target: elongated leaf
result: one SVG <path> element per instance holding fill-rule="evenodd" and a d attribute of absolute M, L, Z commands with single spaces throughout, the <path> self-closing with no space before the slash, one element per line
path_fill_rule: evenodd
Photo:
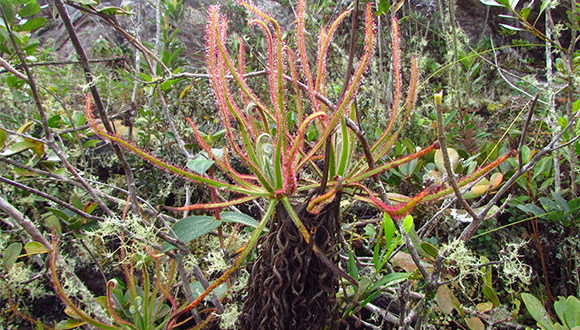
<path fill-rule="evenodd" d="M 433 257 L 436 258 L 438 254 L 438 249 L 430 243 L 428 242 L 422 242 L 421 244 L 421 248 L 428 254 Z"/>
<path fill-rule="evenodd" d="M 107 15 L 116 15 L 120 14 L 131 15 L 134 13 L 126 11 L 122 8 L 114 6 L 106 6 L 108 7 L 103 7 L 98 10 L 98 12 Z"/>
<path fill-rule="evenodd" d="M 524 303 L 527 309 L 531 316 L 535 319 L 538 324 L 548 330 L 554 330 L 553 324 L 546 310 L 541 302 L 534 296 L 530 294 L 526 293 L 522 293 L 521 296 Z"/>
<path fill-rule="evenodd" d="M 486 285 L 485 285 L 482 290 L 485 296 L 493 303 L 495 307 L 498 307 L 500 305 L 500 301 L 497 295 L 491 287 L 492 286 Z"/>
<path fill-rule="evenodd" d="M 485 326 L 481 320 L 479 318 L 475 317 L 476 318 L 469 318 L 465 319 L 466 323 L 471 330 L 485 330 Z"/>
<path fill-rule="evenodd" d="M 485 313 L 489 311 L 494 307 L 492 302 L 486 302 L 484 303 L 480 303 L 476 305 L 477 310 L 481 313 Z"/>
<path fill-rule="evenodd" d="M 383 224 L 385 239 L 385 243 L 386 241 L 385 247 L 387 250 L 391 247 L 394 234 L 395 234 L 395 226 L 393 221 L 389 214 L 386 212 L 384 212 L 384 219 Z"/>
<path fill-rule="evenodd" d="M 26 141 L 22 141 L 14 144 L 7 150 L 2 153 L 3 155 L 8 157 L 26 150 L 31 149 L 36 147 L 36 144 L 32 142 Z"/>
<path fill-rule="evenodd" d="M 3 150 L 6 140 L 6 131 L 0 129 L 0 150 Z"/>
<path fill-rule="evenodd" d="M 374 291 L 376 292 L 372 293 L 366 298 L 361 302 L 360 307 L 362 308 L 375 298 L 380 292 L 381 291 Z"/>
<path fill-rule="evenodd" d="M 481 0 L 479 1 L 485 5 L 492 6 L 499 6 L 503 7 L 505 6 L 501 4 L 494 0 Z"/>
<path fill-rule="evenodd" d="M 62 219 L 63 220 L 68 222 L 69 218 L 69 216 L 62 211 L 60 210 L 48 207 L 46 207 L 46 209 L 56 216 Z"/>
<path fill-rule="evenodd" d="M 381 246 L 380 242 L 377 242 L 374 247 L 373 254 L 373 262 L 376 271 L 379 271 L 380 265 L 380 256 Z"/>
<path fill-rule="evenodd" d="M 96 5 L 100 4 L 100 0 L 73 0 L 71 1 L 79 4 L 82 5 L 92 5 L 96 6 Z"/>
<path fill-rule="evenodd" d="M 545 197 L 542 197 L 538 199 L 540 203 L 546 212 L 557 212 L 561 211 L 561 210 L 557 203 L 554 201 L 550 199 Z"/>
<path fill-rule="evenodd" d="M 220 218 L 222 222 L 227 222 L 243 224 L 244 225 L 255 228 L 258 226 L 259 222 L 253 218 L 248 215 L 242 213 L 230 212 L 220 212 Z"/>
<path fill-rule="evenodd" d="M 35 122 L 29 121 L 27 122 L 18 128 L 17 132 L 22 134 L 32 127 L 34 123 Z"/>
<path fill-rule="evenodd" d="M 578 111 L 580 108 L 580 99 L 579 99 L 574 102 L 572 107 L 573 111 L 574 112 Z"/>
<path fill-rule="evenodd" d="M 569 296 L 566 300 L 565 304 L 566 308 L 564 312 L 564 316 L 561 320 L 571 329 L 580 327 L 580 300 L 573 296 Z"/>
<path fill-rule="evenodd" d="M 349 268 L 349 275 L 355 279 L 357 281 L 359 280 L 358 269 L 356 265 L 356 264 L 353 253 L 349 249 L 349 260 L 348 264 Z"/>
<path fill-rule="evenodd" d="M 407 214 L 404 219 L 403 222 L 403 226 L 406 232 L 409 233 L 409 232 L 414 226 L 414 221 L 413 217 L 409 214 Z"/>
<path fill-rule="evenodd" d="M 168 232 L 170 236 L 182 240 L 185 244 L 195 239 L 207 234 L 221 225 L 221 222 L 216 220 L 215 217 L 207 216 L 190 216 L 182 219 L 173 225 L 172 230 L 178 237 L 175 237 L 172 232 Z M 175 248 L 174 246 L 166 242 L 162 246 L 161 252 L 166 252 Z"/>
<path fill-rule="evenodd" d="M 454 119 L 458 112 L 458 110 L 455 110 L 449 114 L 445 119 L 444 123 L 444 127 L 447 127 L 452 120 Z"/>
<path fill-rule="evenodd" d="M 62 228 L 60 222 L 56 216 L 52 215 L 51 215 L 45 219 L 45 225 L 50 229 L 52 233 L 58 235 L 62 233 Z"/>
<path fill-rule="evenodd" d="M 518 31 L 526 31 L 525 29 L 521 28 L 506 24 L 500 23 L 499 25 L 509 30 Z"/>
<path fill-rule="evenodd" d="M 370 289 L 371 292 L 378 289 L 383 286 L 391 286 L 407 280 L 409 276 L 409 273 L 390 273 L 384 276 L 373 284 Z"/>
<path fill-rule="evenodd" d="M 76 319 L 67 319 L 60 322 L 56 325 L 56 329 L 60 330 L 73 329 L 78 327 L 81 326 L 86 323 L 85 321 Z"/>
<path fill-rule="evenodd" d="M 102 141 L 94 139 L 90 139 L 83 143 L 83 148 L 91 148 L 95 147 L 98 143 L 102 142 Z"/>
<path fill-rule="evenodd" d="M 566 213 L 570 213 L 570 208 L 567 201 L 558 194 L 559 193 L 553 192 L 552 196 L 558 207 Z"/>
<path fill-rule="evenodd" d="M 31 148 L 34 153 L 39 157 L 43 157 L 42 156 L 44 153 L 44 144 L 41 142 L 30 139 L 26 139 L 25 137 L 25 141 L 35 144 L 33 148 Z"/>
<path fill-rule="evenodd" d="M 544 0 L 541 5 L 540 8 L 538 15 L 538 17 L 540 17 L 545 9 L 546 9 L 546 7 L 552 3 L 552 0 Z"/>
<path fill-rule="evenodd" d="M 518 205 L 517 207 L 521 210 L 527 213 L 531 213 L 535 216 L 542 218 L 546 218 L 545 217 L 546 212 L 544 210 L 533 204 L 527 204 L 525 205 Z"/>

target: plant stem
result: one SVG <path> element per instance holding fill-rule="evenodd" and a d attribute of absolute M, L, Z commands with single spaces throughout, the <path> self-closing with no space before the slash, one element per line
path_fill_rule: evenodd
<path fill-rule="evenodd" d="M 442 92 L 435 96 L 435 104 L 437 120 L 437 130 L 438 138 L 440 145 L 440 149 L 443 157 L 444 165 L 447 175 L 449 183 L 452 187 L 457 199 L 459 200 L 464 208 L 471 217 L 473 222 L 480 222 L 481 220 L 479 216 L 475 213 L 471 207 L 467 202 L 463 196 L 457 184 L 453 170 L 451 166 L 448 153 L 447 148 L 444 125 L 442 115 Z"/>

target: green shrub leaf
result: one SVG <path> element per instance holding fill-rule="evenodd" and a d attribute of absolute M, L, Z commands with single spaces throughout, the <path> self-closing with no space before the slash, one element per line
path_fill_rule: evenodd
<path fill-rule="evenodd" d="M 22 17 L 32 16 L 40 11 L 40 5 L 39 5 L 35 2 L 31 2 L 27 4 L 18 12 L 18 14 L 21 18 Z"/>
<path fill-rule="evenodd" d="M 374 283 L 370 289 L 371 292 L 378 289 L 383 286 L 389 286 L 397 284 L 406 280 L 410 277 L 408 273 L 389 273 Z"/>
<path fill-rule="evenodd" d="M 22 250 L 22 244 L 20 243 L 13 243 L 7 247 L 4 251 L 2 260 L 5 268 L 7 271 L 13 266 L 17 259 L 19 257 Z"/>
<path fill-rule="evenodd" d="M 176 236 L 171 232 L 169 232 L 169 236 L 182 240 L 185 244 L 195 239 L 207 234 L 221 225 L 221 222 L 210 216 L 190 216 L 180 220 L 171 227 Z M 175 248 L 174 246 L 166 242 L 162 246 L 161 252 L 166 252 Z"/>
<path fill-rule="evenodd" d="M 232 212 L 220 212 L 220 219 L 222 222 L 226 222 L 243 224 L 243 225 L 255 228 L 258 226 L 259 222 L 250 216 L 242 213 Z"/>
<path fill-rule="evenodd" d="M 492 287 L 488 285 L 485 285 L 482 290 L 485 296 L 492 302 L 495 307 L 497 307 L 500 305 L 500 301 L 497 295 L 494 291 Z"/>
<path fill-rule="evenodd" d="M 30 241 L 32 242 L 28 242 L 25 246 L 25 249 L 27 253 L 27 255 L 31 255 L 42 254 L 50 252 L 51 251 L 42 244 L 42 243 L 35 241 Z"/>
<path fill-rule="evenodd" d="M 534 296 L 530 294 L 526 293 L 522 293 L 521 296 L 524 303 L 527 309 L 530 314 L 536 321 L 539 325 L 548 330 L 554 330 L 553 324 L 549 317 L 547 312 L 542 303 Z"/>

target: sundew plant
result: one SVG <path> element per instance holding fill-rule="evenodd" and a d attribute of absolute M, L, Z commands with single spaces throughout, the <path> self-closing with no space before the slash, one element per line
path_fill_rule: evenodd
<path fill-rule="evenodd" d="M 237 56 L 231 55 L 227 40 L 227 19 L 221 14 L 219 5 L 210 7 L 206 34 L 207 42 L 207 69 L 227 142 L 219 151 L 207 142 L 194 121 L 188 119 L 198 144 L 227 180 L 218 180 L 163 161 L 119 137 L 107 133 L 92 115 L 90 98 L 87 103 L 86 116 L 95 132 L 158 167 L 188 180 L 230 194 L 227 202 L 198 204 L 172 209 L 172 211 L 211 210 L 253 201 L 266 204 L 263 215 L 244 248 L 232 265 L 204 292 L 190 304 L 174 312 L 168 324 L 169 328 L 179 325 L 181 316 L 201 303 L 210 292 L 229 278 L 244 262 L 261 237 L 267 225 L 269 230 L 248 270 L 250 274 L 240 323 L 244 329 L 265 328 L 322 328 L 335 324 L 340 317 L 340 303 L 336 297 L 341 277 L 359 287 L 358 281 L 341 269 L 337 257 L 340 246 L 341 224 L 340 200 L 345 193 L 357 200 L 368 203 L 398 221 L 419 203 L 437 199 L 453 192 L 449 187 L 429 187 L 414 197 L 400 197 L 390 201 L 378 178 L 381 173 L 422 156 L 438 148 L 438 141 L 417 152 L 396 160 L 385 162 L 385 156 L 393 146 L 411 116 L 418 91 L 417 62 L 413 58 L 406 102 L 403 98 L 400 66 L 398 21 L 392 20 L 392 52 L 395 82 L 395 96 L 387 128 L 374 144 L 369 145 L 361 128 L 355 103 L 357 93 L 373 55 L 375 40 L 374 14 L 368 2 L 364 14 L 364 50 L 358 59 L 339 98 L 333 101 L 329 97 L 326 58 L 333 36 L 342 21 L 351 14 L 350 10 L 343 12 L 330 24 L 318 32 L 318 50 L 314 64 L 308 60 L 305 24 L 306 0 L 300 0 L 297 8 L 295 45 L 286 44 L 280 25 L 272 17 L 252 4 L 240 2 L 253 16 L 249 23 L 267 40 L 266 68 L 269 99 L 260 99 L 249 86 L 244 67 L 244 43 L 240 42 Z M 462 187 L 478 179 L 508 157 L 504 156 L 458 183 Z M 231 159 L 238 159 L 250 174 L 239 173 L 232 165 Z M 309 130 L 315 130 L 315 139 L 307 144 L 304 137 Z"/>

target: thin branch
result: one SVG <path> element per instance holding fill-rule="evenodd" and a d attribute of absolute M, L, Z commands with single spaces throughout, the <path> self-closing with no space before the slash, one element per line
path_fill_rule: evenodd
<path fill-rule="evenodd" d="M 0 198 L 0 208 L 12 218 L 37 242 L 43 244 L 48 250 L 53 251 L 53 247 L 47 239 L 42 234 L 31 221 L 13 206 L 1 197 Z M 100 306 L 96 302 L 96 300 L 92 297 L 84 284 L 80 281 L 76 275 L 64 261 L 63 262 L 59 262 L 60 266 L 63 270 L 63 275 L 67 277 L 75 287 L 84 299 L 83 299 L 95 316 L 102 320 L 107 319 L 106 315 Z M 59 261 L 62 259 L 58 256 Z"/>
<path fill-rule="evenodd" d="M 371 303 L 369 303 L 362 307 L 373 313 L 375 313 L 382 317 L 384 319 L 389 323 L 393 324 L 397 324 L 399 320 L 398 319 L 395 315 L 390 312 L 379 307 Z"/>
<path fill-rule="evenodd" d="M 19 58 L 28 78 L 28 83 L 41 119 L 42 126 L 46 136 L 46 144 L 52 149 L 62 162 L 70 173 L 74 176 L 83 184 L 83 188 L 91 195 L 95 201 L 109 216 L 114 217 L 114 215 L 110 209 L 98 198 L 92 189 L 72 166 L 69 162 L 56 143 L 48 124 L 48 120 L 41 100 L 32 74 L 19 47 L 15 40 L 14 35 L 12 32 L 3 9 L 0 6 L 0 11 L 15 51 Z"/>
<path fill-rule="evenodd" d="M 1 209 L 18 223 L 34 240 L 44 245 L 47 249 L 52 250 L 52 246 L 48 240 L 44 236 L 36 227 L 32 222 L 13 206 L 0 196 L 0 209 Z"/>
<path fill-rule="evenodd" d="M 11 180 L 0 176 L 0 181 L 11 185 L 42 197 L 47 199 L 57 204 L 70 210 L 87 219 L 99 221 L 103 221 L 106 219 L 99 217 L 93 216 L 80 210 L 69 204 L 36 189 L 30 187 Z"/>
<path fill-rule="evenodd" d="M 405 246 L 406 246 L 413 261 L 417 267 L 423 277 L 426 281 L 431 281 L 431 274 L 427 270 L 420 257 L 415 247 L 408 234 L 404 228 L 402 222 L 394 219 L 394 223 L 399 233 L 403 238 L 405 242 Z"/>
<path fill-rule="evenodd" d="M 462 193 L 457 184 L 453 170 L 451 166 L 447 149 L 444 124 L 443 125 L 442 110 L 442 91 L 441 94 L 435 95 L 435 104 L 437 120 L 437 132 L 438 138 L 440 145 L 440 149 L 443 157 L 444 165 L 447 174 L 447 178 L 449 183 L 453 189 L 456 197 L 460 202 L 469 215 L 472 216 L 474 222 L 478 220 L 478 216 L 464 198 Z"/>
<path fill-rule="evenodd" d="M 7 61 L 0 57 L 0 66 L 4 67 L 7 70 L 5 71 L 0 71 L 0 74 L 6 72 L 10 72 L 14 74 L 19 78 L 28 82 L 28 77 L 18 71 L 13 67 Z"/>
<path fill-rule="evenodd" d="M 566 132 L 574 127 L 580 115 L 580 111 L 578 111 L 574 117 L 563 130 L 553 137 L 551 141 L 530 160 L 530 162 L 523 166 L 521 170 L 519 168 L 512 176 L 500 189 L 486 206 L 479 214 L 485 215 L 490 210 L 492 206 L 496 204 L 507 190 L 523 175 L 534 168 L 536 165 L 544 156 L 561 147 L 562 146 L 555 146 Z M 460 237 L 461 240 L 466 241 L 474 234 L 481 224 L 481 221 L 473 221 L 469 226 L 465 228 Z"/>
<path fill-rule="evenodd" d="M 523 130 L 518 147 L 519 158 L 518 161 L 518 167 L 520 171 L 521 171 L 523 164 L 523 160 L 522 153 L 523 147 L 529 126 L 534 112 L 534 108 L 539 96 L 539 92 L 535 97 L 530 107 L 527 118 L 526 119 Z"/>
<path fill-rule="evenodd" d="M 108 118 L 108 116 L 105 110 L 98 90 L 95 84 L 94 78 L 86 55 L 69 17 L 68 13 L 64 7 L 62 0 L 55 0 L 54 4 L 60 15 L 69 35 L 70 40 L 74 47 L 82 67 L 85 74 L 85 77 L 92 95 L 95 106 L 105 128 L 109 134 L 113 134 L 114 131 Z M 130 166 L 127 162 L 120 148 L 116 143 L 112 143 L 112 147 L 120 162 L 124 170 L 130 196 L 134 213 L 136 214 L 140 214 L 137 197 L 137 193 L 133 174 Z"/>
<path fill-rule="evenodd" d="M 493 43 L 493 38 L 490 38 L 491 46 L 493 50 L 494 55 L 495 63 L 493 63 L 485 58 L 481 56 L 480 57 L 490 64 L 495 67 L 502 78 L 509 86 L 521 93 L 530 97 L 533 95 L 524 90 L 518 87 L 514 84 L 506 77 L 505 76 L 502 69 L 501 68 L 498 63 L 498 58 L 497 54 L 496 49 Z M 544 100 L 540 100 L 541 103 L 546 104 L 547 104 Z"/>
<path fill-rule="evenodd" d="M 43 66 L 64 65 L 73 64 L 78 64 L 81 62 L 77 60 L 65 60 L 61 61 L 56 61 L 34 62 L 27 62 L 26 64 L 28 67 Z M 111 62 L 124 59 L 121 57 L 114 57 L 116 58 L 100 59 L 88 59 L 89 63 Z M 8 71 L 0 71 L 0 74 L 6 73 L 9 71 L 16 74 L 16 73 L 12 71 L 2 64 L 4 60 L 0 58 L 0 65 L 4 66 Z M 11 69 L 13 69 L 22 67 L 21 63 L 13 66 L 16 67 Z M 22 79 L 27 80 L 25 76 L 22 77 L 18 76 Z"/>

